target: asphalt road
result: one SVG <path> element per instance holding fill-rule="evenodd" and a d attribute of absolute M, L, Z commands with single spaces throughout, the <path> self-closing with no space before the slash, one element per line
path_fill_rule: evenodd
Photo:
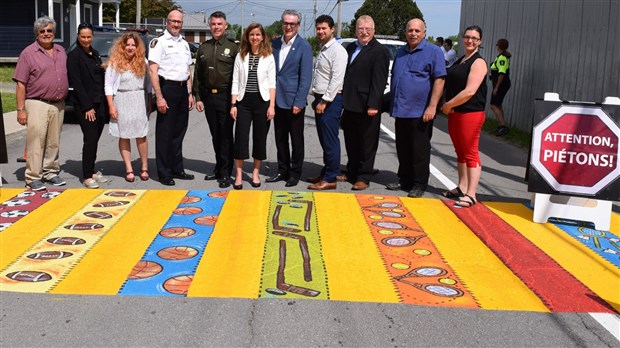
<path fill-rule="evenodd" d="M 535 346 L 558 347 L 573 346 L 620 347 L 620 342 L 587 313 L 544 313 L 440 308 L 397 304 L 341 302 L 331 301 L 261 299 L 136 297 L 128 296 L 65 296 L 1 292 L 0 346 L 344 346 Z M 203 181 L 204 174 L 212 172 L 214 161 L 210 136 L 204 115 L 194 111 L 190 115 L 190 125 L 184 145 L 186 171 L 196 175 L 196 181 L 178 181 L 175 187 L 165 187 L 154 180 L 129 183 L 124 180 L 124 167 L 118 151 L 117 141 L 104 131 L 100 144 L 97 168 L 114 180 L 101 188 L 148 189 L 217 189 L 215 181 Z M 483 135 L 481 141 L 483 172 L 478 198 L 482 201 L 526 202 L 530 197 L 524 177 L 527 152 L 493 136 Z M 432 164 L 436 169 L 425 197 L 438 198 L 441 191 L 452 187 L 456 181 L 455 156 L 447 131 L 447 119 L 438 117 L 433 139 Z M 389 133 L 394 130 L 393 121 L 384 113 L 383 123 L 388 132 L 382 132 L 375 167 L 379 170 L 366 193 L 395 195 L 383 186 L 395 180 L 398 164 L 394 142 Z M 81 157 L 82 135 L 78 125 L 64 125 L 60 149 L 62 176 L 67 182 L 67 188 L 81 188 Z M 23 187 L 24 165 L 15 161 L 23 152 L 25 133 L 21 131 L 7 136 L 10 163 L 2 166 L 3 187 Z M 322 151 L 318 142 L 312 111 L 306 111 L 306 154 L 303 178 L 318 175 L 322 164 Z M 262 178 L 274 174 L 277 168 L 275 143 L 270 133 L 268 145 L 268 160 L 263 163 Z M 154 155 L 154 117 L 149 138 L 149 163 L 152 175 L 156 179 Z M 263 184 L 259 190 L 284 190 L 284 182 Z M 338 183 L 338 191 L 351 193 L 350 184 Z M 307 183 L 301 181 L 296 190 L 305 191 Z M 248 183 L 251 177 L 246 175 L 244 189 L 252 189 Z M 134 163 L 134 172 L 140 168 L 138 159 Z M 250 173 L 251 165 L 248 160 L 245 170 Z M 343 164 L 347 162 L 343 147 Z M 132 157 L 137 158 L 135 145 Z"/>

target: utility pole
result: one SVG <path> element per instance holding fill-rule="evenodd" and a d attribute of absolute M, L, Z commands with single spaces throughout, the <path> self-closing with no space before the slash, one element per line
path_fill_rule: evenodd
<path fill-rule="evenodd" d="M 141 4 L 142 0 L 137 0 L 136 5 L 136 20 L 135 24 L 137 28 L 140 28 L 141 18 Z"/>
<path fill-rule="evenodd" d="M 337 20 L 336 37 L 341 37 L 341 29 L 342 25 L 341 20 L 341 13 L 342 1 L 349 1 L 347 0 L 337 0 L 338 9 Z"/>
<path fill-rule="evenodd" d="M 317 15 L 317 0 L 314 0 L 313 15 L 313 22 L 311 23 L 315 23 Z"/>
<path fill-rule="evenodd" d="M 241 34 L 243 37 L 244 27 L 244 0 L 240 0 L 241 4 Z"/>

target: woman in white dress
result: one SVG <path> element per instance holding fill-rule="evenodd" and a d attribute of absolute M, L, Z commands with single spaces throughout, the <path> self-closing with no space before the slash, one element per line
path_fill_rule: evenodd
<path fill-rule="evenodd" d="M 119 138 L 119 149 L 126 168 L 125 180 L 132 183 L 135 179 L 131 162 L 131 150 L 130 139 L 135 139 L 141 162 L 140 179 L 144 181 L 149 180 L 148 165 L 148 151 L 147 136 L 149 125 L 148 115 L 150 111 L 151 96 L 147 70 L 147 62 L 145 58 L 145 48 L 143 43 L 136 33 L 128 32 L 116 40 L 111 50 L 105 76 L 105 93 L 109 108 L 110 119 L 109 131 L 111 135 Z"/>

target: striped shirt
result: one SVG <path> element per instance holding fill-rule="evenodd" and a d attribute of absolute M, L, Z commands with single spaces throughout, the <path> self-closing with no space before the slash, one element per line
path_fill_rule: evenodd
<path fill-rule="evenodd" d="M 259 56 L 249 53 L 249 69 L 248 78 L 246 86 L 246 92 L 253 93 L 258 93 L 259 91 L 257 75 L 257 70 L 259 62 Z"/>

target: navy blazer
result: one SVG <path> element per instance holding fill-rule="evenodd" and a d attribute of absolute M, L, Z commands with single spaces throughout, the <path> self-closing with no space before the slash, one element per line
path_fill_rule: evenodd
<path fill-rule="evenodd" d="M 279 108 L 286 109 L 292 109 L 293 105 L 303 109 L 307 104 L 307 99 L 312 80 L 313 58 L 312 48 L 308 42 L 298 35 L 295 39 L 291 48 L 281 69 L 279 59 L 280 51 L 282 44 L 281 36 L 272 40 L 273 55 L 275 60 L 276 70 L 276 104 Z"/>
<path fill-rule="evenodd" d="M 345 75 L 342 94 L 343 94 L 343 106 L 345 110 L 358 113 L 366 113 L 369 107 L 377 108 L 381 112 L 384 91 L 387 83 L 389 68 L 389 54 L 387 48 L 373 38 L 359 53 L 353 62 L 351 62 L 351 57 L 357 46 L 355 42 L 350 44 L 346 47 L 348 54 L 348 63 Z"/>

